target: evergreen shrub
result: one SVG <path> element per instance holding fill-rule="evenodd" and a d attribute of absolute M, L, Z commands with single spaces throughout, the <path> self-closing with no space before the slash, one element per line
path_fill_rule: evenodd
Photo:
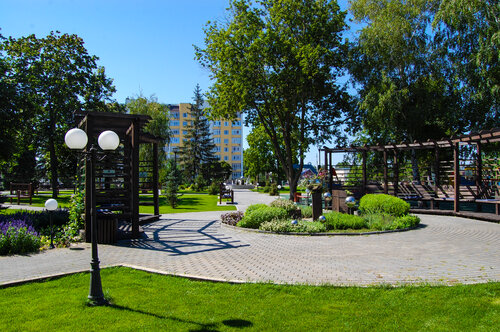
<path fill-rule="evenodd" d="M 288 214 L 286 210 L 281 208 L 273 207 L 266 207 L 264 208 L 259 208 L 250 212 L 246 211 L 244 218 L 237 225 L 241 227 L 258 229 L 262 223 L 275 220 L 286 219 L 288 218 Z"/>
<path fill-rule="evenodd" d="M 325 219 L 325 224 L 326 230 L 337 230 L 356 229 L 360 229 L 368 227 L 366 220 L 360 217 L 355 215 L 351 215 L 337 212 L 332 212 L 324 214 Z"/>
<path fill-rule="evenodd" d="M 400 217 L 408 214 L 410 209 L 410 204 L 399 198 L 390 195 L 382 194 L 367 194 L 362 197 L 359 204 L 359 211 L 361 215 L 368 214 L 388 214 L 396 217 Z"/>

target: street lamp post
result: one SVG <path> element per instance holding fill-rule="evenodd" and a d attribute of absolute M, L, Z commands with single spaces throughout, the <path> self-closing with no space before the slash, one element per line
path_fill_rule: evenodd
<path fill-rule="evenodd" d="M 50 247 L 52 249 L 54 248 L 53 239 L 53 217 L 52 215 L 54 210 L 56 210 L 58 206 L 58 202 L 54 199 L 48 199 L 45 203 L 45 208 L 49 211 L 50 229 L 50 234 L 51 238 Z"/>
<path fill-rule="evenodd" d="M 87 198 L 90 203 L 91 235 L 92 252 L 90 288 L 88 298 L 94 305 L 105 305 L 107 302 L 103 295 L 100 273 L 98 253 L 97 238 L 96 202 L 95 195 L 95 169 L 96 155 L 98 151 L 94 144 L 91 144 L 87 151 L 84 152 L 89 163 L 90 174 L 88 174 L 90 181 L 90 197 Z M 65 138 L 65 143 L 70 149 L 81 150 L 87 146 L 88 138 L 84 130 L 73 128 L 66 133 Z M 98 145 L 105 151 L 111 151 L 116 149 L 120 142 L 118 135 L 112 131 L 103 131 L 98 138 Z"/>

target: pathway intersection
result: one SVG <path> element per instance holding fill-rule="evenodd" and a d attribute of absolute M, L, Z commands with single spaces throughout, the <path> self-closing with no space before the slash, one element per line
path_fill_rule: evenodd
<path fill-rule="evenodd" d="M 219 281 L 244 282 L 265 282 L 299 284 L 368 285 L 422 283 L 446 284 L 500 281 L 500 225 L 456 217 L 421 215 L 421 227 L 413 231 L 362 236 L 293 236 L 257 233 L 220 224 L 220 216 L 223 212 L 203 212 L 162 215 L 161 220 L 144 226 L 145 238 L 138 240 L 124 240 L 114 245 L 99 245 L 99 255 L 102 267 L 122 265 L 160 273 Z M 90 270 L 90 244 L 82 243 L 71 247 L 49 250 L 34 255 L 0 257 L 0 284 L 8 284 L 52 276 Z M 272 197 L 243 190 L 234 192 L 238 208 L 243 210 L 251 204 L 271 202 Z"/>

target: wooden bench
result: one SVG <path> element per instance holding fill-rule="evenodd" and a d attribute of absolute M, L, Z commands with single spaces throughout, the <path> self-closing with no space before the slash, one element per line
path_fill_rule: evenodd
<path fill-rule="evenodd" d="M 232 200 L 229 202 L 232 204 L 234 204 L 234 191 L 230 189 L 226 189 L 226 186 L 223 184 L 221 184 L 220 187 L 219 200 L 219 204 L 222 204 L 222 200 L 224 199 L 228 199 Z"/>
<path fill-rule="evenodd" d="M 10 197 L 10 203 L 12 204 L 13 197 L 17 199 L 17 203 L 19 206 L 21 198 L 29 198 L 29 202 L 30 206 L 32 203 L 32 199 L 34 192 L 34 187 L 32 183 L 12 183 L 11 181 L 10 186 L 10 194 L 5 197 Z"/>

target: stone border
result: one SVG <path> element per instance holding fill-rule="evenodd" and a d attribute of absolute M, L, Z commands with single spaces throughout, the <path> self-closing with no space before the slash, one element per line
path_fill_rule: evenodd
<path fill-rule="evenodd" d="M 269 234 L 284 235 L 309 236 L 359 236 L 374 235 L 392 233 L 406 232 L 407 231 L 417 229 L 421 227 L 420 224 L 415 227 L 400 229 L 380 231 L 375 231 L 356 233 L 347 233 L 349 232 L 339 233 L 328 232 L 316 233 L 292 232 L 275 232 L 256 229 L 240 227 L 230 225 L 223 223 L 219 220 L 221 225 L 230 229 L 236 230 L 240 230 L 248 232 L 257 233 Z"/>

